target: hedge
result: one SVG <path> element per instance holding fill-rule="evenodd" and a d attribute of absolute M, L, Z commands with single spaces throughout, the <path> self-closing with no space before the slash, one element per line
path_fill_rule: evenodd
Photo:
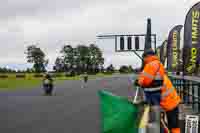
<path fill-rule="evenodd" d="M 24 75 L 16 75 L 16 78 L 26 78 L 26 77 L 25 73 Z"/>
<path fill-rule="evenodd" d="M 8 75 L 0 75 L 0 78 L 8 78 Z"/>

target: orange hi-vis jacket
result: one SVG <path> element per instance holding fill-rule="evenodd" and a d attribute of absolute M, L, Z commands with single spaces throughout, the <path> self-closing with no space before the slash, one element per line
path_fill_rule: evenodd
<path fill-rule="evenodd" d="M 160 105 L 165 111 L 169 111 L 175 108 L 180 102 L 180 98 L 177 93 L 176 90 L 168 77 L 165 72 L 164 66 L 161 64 L 157 56 L 148 56 L 144 58 L 144 64 L 145 64 L 144 68 L 142 72 L 139 76 L 138 81 L 139 85 L 145 89 L 147 91 L 155 91 L 160 90 L 161 92 L 161 98 Z M 153 82 L 155 81 L 158 80 L 162 81 L 162 82 L 161 86 L 155 87 L 151 87 Z"/>

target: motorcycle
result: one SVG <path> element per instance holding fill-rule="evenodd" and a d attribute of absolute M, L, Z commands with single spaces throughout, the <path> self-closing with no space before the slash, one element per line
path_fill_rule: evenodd
<path fill-rule="evenodd" d="M 46 78 L 43 82 L 43 87 L 45 94 L 43 95 L 51 96 L 52 94 L 53 88 L 53 84 L 51 80 L 47 79 Z"/>

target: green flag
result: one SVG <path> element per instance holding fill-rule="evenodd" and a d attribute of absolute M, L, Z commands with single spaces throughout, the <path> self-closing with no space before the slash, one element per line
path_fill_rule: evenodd
<path fill-rule="evenodd" d="M 120 97 L 112 94 L 112 93 L 105 91 L 99 91 L 100 103 L 101 110 L 102 124 L 102 129 L 101 133 L 137 133 L 138 131 L 138 125 L 139 121 L 138 117 L 138 108 L 130 102 L 129 102 L 127 98 Z"/>

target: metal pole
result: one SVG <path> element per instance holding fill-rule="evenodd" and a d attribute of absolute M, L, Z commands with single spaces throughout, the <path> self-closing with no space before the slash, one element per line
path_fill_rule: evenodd
<path fill-rule="evenodd" d="M 154 44 L 155 48 L 155 52 L 157 53 L 156 46 L 156 35 L 154 35 L 155 46 Z"/>
<path fill-rule="evenodd" d="M 115 51 L 117 51 L 117 36 L 115 36 Z"/>
<path fill-rule="evenodd" d="M 144 59 L 134 50 L 133 52 L 142 60 Z"/>
<path fill-rule="evenodd" d="M 199 100 L 200 94 L 200 83 L 198 83 L 198 102 L 197 100 L 198 104 L 198 112 L 200 112 L 200 98 Z"/>

